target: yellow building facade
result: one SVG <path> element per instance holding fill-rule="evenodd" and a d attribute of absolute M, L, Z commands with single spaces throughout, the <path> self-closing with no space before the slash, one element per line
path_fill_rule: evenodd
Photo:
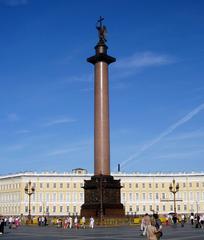
<path fill-rule="evenodd" d="M 35 189 L 35 193 L 31 195 L 31 214 L 34 215 L 65 216 L 69 214 L 80 214 L 80 208 L 84 201 L 84 193 L 83 186 L 84 180 L 90 179 L 91 175 L 85 169 L 76 169 L 69 173 L 46 172 L 42 173 L 29 172 L 0 176 L 0 215 L 28 215 L 28 196 L 25 192 L 25 186 L 30 180 Z M 153 210 L 162 214 L 166 214 L 174 211 L 173 195 L 168 189 L 174 178 L 179 185 L 179 191 L 176 195 L 176 208 L 178 213 L 204 213 L 204 173 L 134 173 L 130 174 L 119 172 L 117 173 L 112 173 L 115 179 L 120 179 L 122 187 L 121 192 L 121 201 L 124 205 L 126 214 L 132 215 L 149 213 Z"/>

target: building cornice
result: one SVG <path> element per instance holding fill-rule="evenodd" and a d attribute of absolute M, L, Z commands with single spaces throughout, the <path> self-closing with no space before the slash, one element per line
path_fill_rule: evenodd
<path fill-rule="evenodd" d="M 40 172 L 42 173 L 34 172 L 21 172 L 19 173 L 13 173 L 5 175 L 1 175 L 0 178 L 1 179 L 15 178 L 22 177 L 83 177 L 90 177 L 94 174 L 92 173 L 80 173 L 66 172 L 62 173 L 52 172 Z M 151 173 L 139 173 L 141 172 L 130 173 L 120 172 L 114 173 L 115 172 L 111 173 L 112 176 L 120 178 L 123 177 L 193 177 L 204 176 L 204 172 L 188 172 L 190 173 L 182 172 L 164 173 L 165 172 Z"/>

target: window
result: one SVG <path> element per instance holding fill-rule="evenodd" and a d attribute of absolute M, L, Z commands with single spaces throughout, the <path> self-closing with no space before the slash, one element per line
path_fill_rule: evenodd
<path fill-rule="evenodd" d="M 136 205 L 136 211 L 139 212 L 139 205 Z"/>
<path fill-rule="evenodd" d="M 184 205 L 184 211 L 187 211 L 187 205 Z"/>
<path fill-rule="evenodd" d="M 133 193 L 129 193 L 129 200 L 131 203 L 133 199 L 132 194 Z"/>
<path fill-rule="evenodd" d="M 146 198 L 146 194 L 144 193 L 142 193 L 142 199 L 145 200 Z"/>
<path fill-rule="evenodd" d="M 132 188 L 132 184 L 130 182 L 129 184 L 129 188 Z"/>
<path fill-rule="evenodd" d="M 149 200 L 152 200 L 152 193 L 149 193 Z"/>
<path fill-rule="evenodd" d="M 60 193 L 60 202 L 64 201 L 63 200 L 63 193 Z"/>
<path fill-rule="evenodd" d="M 83 202 L 84 200 L 84 193 L 81 192 L 80 195 L 80 201 Z"/>
<path fill-rule="evenodd" d="M 49 202 L 50 201 L 50 197 L 49 193 L 46 193 L 46 201 Z"/>
<path fill-rule="evenodd" d="M 43 188 L 43 183 L 40 183 L 40 188 Z"/>
<path fill-rule="evenodd" d="M 32 212 L 35 213 L 35 206 L 32 207 Z"/>
<path fill-rule="evenodd" d="M 163 199 L 167 198 L 165 197 L 165 193 L 162 193 L 162 199 Z"/>
<path fill-rule="evenodd" d="M 136 183 L 136 188 L 138 188 L 138 183 Z"/>
<path fill-rule="evenodd" d="M 152 205 L 149 206 L 149 211 L 152 211 Z"/>
<path fill-rule="evenodd" d="M 53 202 L 56 202 L 56 193 L 53 193 Z"/>
<path fill-rule="evenodd" d="M 158 200 L 159 200 L 159 194 L 157 193 L 155 193 L 155 199 Z"/>
<path fill-rule="evenodd" d="M 25 206 L 25 211 L 27 214 L 28 210 L 28 206 Z"/>
<path fill-rule="evenodd" d="M 196 187 L 199 187 L 199 182 L 197 182 L 196 185 Z"/>
<path fill-rule="evenodd" d="M 68 184 L 67 182 L 67 188 L 71 187 L 70 186 L 69 182 Z"/>
<path fill-rule="evenodd" d="M 132 212 L 132 206 L 129 207 L 129 212 Z"/>
<path fill-rule="evenodd" d="M 178 211 L 182 210 L 180 209 L 180 205 L 178 205 Z"/>
<path fill-rule="evenodd" d="M 193 192 L 190 192 L 190 200 L 193 200 Z"/>
<path fill-rule="evenodd" d="M 184 189 L 186 187 L 186 183 L 184 181 L 183 186 Z"/>
<path fill-rule="evenodd" d="M 142 187 L 145 188 L 145 183 L 144 184 L 143 182 Z"/>
<path fill-rule="evenodd" d="M 155 187 L 158 188 L 158 183 L 157 184 L 156 182 Z"/>
<path fill-rule="evenodd" d="M 60 188 L 63 188 L 63 183 L 60 183 Z"/>
<path fill-rule="evenodd" d="M 42 213 L 42 206 L 39 206 L 39 212 Z"/>
<path fill-rule="evenodd" d="M 68 193 L 70 192 L 66 193 L 66 201 L 69 202 L 70 202 L 70 193 Z"/>
<path fill-rule="evenodd" d="M 202 184 L 202 187 L 204 187 L 204 181 Z"/>
<path fill-rule="evenodd" d="M 47 183 L 47 188 L 49 188 L 49 183 Z"/>
<path fill-rule="evenodd" d="M 56 183 L 53 183 L 53 188 L 56 188 Z"/>
<path fill-rule="evenodd" d="M 63 206 L 60 206 L 60 213 L 64 212 L 63 211 Z"/>
<path fill-rule="evenodd" d="M 53 213 L 57 212 L 56 211 L 56 206 L 53 206 Z"/>
<path fill-rule="evenodd" d="M 196 195 L 196 200 L 199 201 L 200 199 L 200 193 L 198 191 Z"/>
<path fill-rule="evenodd" d="M 187 199 L 187 194 L 188 193 L 184 192 L 184 201 L 188 200 Z"/>
<path fill-rule="evenodd" d="M 126 198 L 125 193 L 122 193 L 122 202 L 125 202 L 126 200 Z"/>
<path fill-rule="evenodd" d="M 73 201 L 76 202 L 77 200 L 77 193 L 75 193 L 77 192 L 73 193 Z"/>
<path fill-rule="evenodd" d="M 166 209 L 164 204 L 162 207 L 163 211 L 167 210 Z"/>
<path fill-rule="evenodd" d="M 192 183 L 189 183 L 189 187 L 192 187 Z"/>
<path fill-rule="evenodd" d="M 146 210 L 146 208 L 144 204 L 143 206 L 143 212 L 147 211 Z"/>
<path fill-rule="evenodd" d="M 139 193 L 136 193 L 136 200 L 139 200 Z"/>
<path fill-rule="evenodd" d="M 76 188 L 76 183 L 74 183 L 73 187 Z"/>
<path fill-rule="evenodd" d="M 49 211 L 49 206 L 46 206 L 46 212 L 48 215 Z"/>
<path fill-rule="evenodd" d="M 165 186 L 164 182 L 163 184 L 162 182 L 162 188 L 166 187 Z"/>
<path fill-rule="evenodd" d="M 159 212 L 159 205 L 156 205 L 156 211 Z"/>
<path fill-rule="evenodd" d="M 74 213 L 76 213 L 76 206 L 74 206 L 73 209 Z"/>
<path fill-rule="evenodd" d="M 150 182 L 149 184 L 149 188 L 152 188 L 152 184 Z"/>
<path fill-rule="evenodd" d="M 67 206 L 66 209 L 67 209 L 67 213 L 69 213 L 69 206 Z"/>
<path fill-rule="evenodd" d="M 42 193 L 39 193 L 39 201 L 42 202 L 43 201 L 43 197 Z"/>

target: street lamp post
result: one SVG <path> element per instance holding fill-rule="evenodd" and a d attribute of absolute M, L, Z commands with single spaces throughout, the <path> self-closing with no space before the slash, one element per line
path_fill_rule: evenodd
<path fill-rule="evenodd" d="M 35 190 L 34 186 L 31 186 L 31 181 L 29 181 L 26 185 L 24 191 L 25 189 L 25 192 L 28 196 L 29 201 L 28 212 L 28 219 L 30 223 L 31 220 L 31 195 L 34 194 Z"/>
<path fill-rule="evenodd" d="M 176 185 L 175 179 L 172 180 L 174 181 L 170 184 L 169 189 L 171 193 L 173 193 L 174 200 L 173 198 L 174 204 L 174 212 L 176 215 L 176 194 L 179 190 L 179 184 L 177 183 Z"/>

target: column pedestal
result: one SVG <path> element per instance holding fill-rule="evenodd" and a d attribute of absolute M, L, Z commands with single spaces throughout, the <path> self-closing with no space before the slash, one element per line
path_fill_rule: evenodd
<path fill-rule="evenodd" d="M 113 176 L 107 175 L 96 175 L 98 176 L 93 176 L 92 175 L 91 180 L 85 180 L 84 186 L 85 194 L 85 203 L 82 205 L 81 210 L 81 215 L 87 217 L 93 216 L 94 217 L 100 217 L 101 215 L 107 217 L 121 217 L 125 215 L 123 204 L 120 203 L 121 199 L 120 198 L 120 191 L 121 187 L 120 180 L 114 180 Z"/>

